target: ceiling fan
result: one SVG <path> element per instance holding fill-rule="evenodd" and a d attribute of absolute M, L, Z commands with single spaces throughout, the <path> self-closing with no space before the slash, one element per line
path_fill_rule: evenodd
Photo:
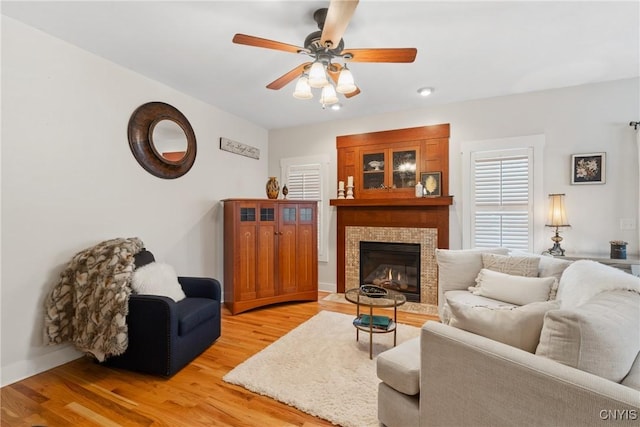
<path fill-rule="evenodd" d="M 306 37 L 303 47 L 243 34 L 236 34 L 233 38 L 234 43 L 306 55 L 313 60 L 299 65 L 267 85 L 268 89 L 279 90 L 297 77 L 298 81 L 293 96 L 300 99 L 309 99 L 313 97 L 311 88 L 322 88 L 320 101 L 323 106 L 334 104 L 338 102 L 336 91 L 349 98 L 360 93 L 360 89 L 355 85 L 353 77 L 347 66 L 348 62 L 412 63 L 415 59 L 418 50 L 414 48 L 393 48 L 345 49 L 342 37 L 355 11 L 359 0 L 331 0 L 329 7 L 316 10 L 313 16 L 320 30 L 311 33 Z"/>

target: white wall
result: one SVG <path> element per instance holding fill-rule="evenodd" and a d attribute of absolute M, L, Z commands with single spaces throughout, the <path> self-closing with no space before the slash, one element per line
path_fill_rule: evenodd
<path fill-rule="evenodd" d="M 70 346 L 43 347 L 43 299 L 56 282 L 63 266 L 79 251 L 109 238 L 139 236 L 159 260 L 172 264 L 180 275 L 210 276 L 222 280 L 223 267 L 221 199 L 229 197 L 264 197 L 264 183 L 267 176 L 267 131 L 261 128 L 11 19 L 2 16 L 2 223 L 1 360 L 3 385 L 63 363 L 80 355 Z M 186 175 L 173 181 L 156 178 L 141 168 L 130 151 L 127 138 L 127 122 L 135 108 L 148 101 L 164 101 L 179 109 L 189 120 L 196 134 L 198 149 L 194 166 Z M 260 161 L 219 150 L 219 139 L 221 135 L 260 148 Z"/>
<path fill-rule="evenodd" d="M 541 134 L 546 136 L 543 194 L 566 193 L 566 206 L 571 227 L 563 232 L 564 241 L 562 245 L 568 252 L 609 255 L 609 240 L 624 240 L 630 243 L 627 249 L 629 255 L 638 253 L 638 230 L 622 231 L 619 226 L 619 218 L 638 218 L 638 158 L 634 131 L 628 122 L 640 120 L 640 90 L 638 78 L 617 81 L 458 103 L 358 119 L 332 122 L 319 125 L 269 131 L 269 175 L 279 175 L 279 158 L 321 153 L 331 153 L 330 188 L 337 188 L 335 136 L 446 123 L 451 123 L 450 154 L 450 193 L 455 196 L 450 217 L 450 248 L 460 248 L 462 240 L 462 195 L 460 146 L 462 142 Z M 607 152 L 606 185 L 570 185 L 570 154 L 597 152 Z M 323 289 L 334 290 L 336 281 L 335 249 L 336 223 L 335 208 L 331 208 L 332 214 L 329 223 L 329 263 L 319 263 L 319 281 Z M 542 251 L 551 246 L 552 229 L 544 228 L 535 230 L 536 251 Z"/>

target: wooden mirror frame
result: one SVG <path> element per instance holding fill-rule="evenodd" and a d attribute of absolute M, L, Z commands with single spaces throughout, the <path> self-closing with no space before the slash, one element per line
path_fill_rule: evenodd
<path fill-rule="evenodd" d="M 138 162 L 143 168 L 156 177 L 167 179 L 175 179 L 187 173 L 195 162 L 197 147 L 195 134 L 188 120 L 181 112 L 171 105 L 161 102 L 149 102 L 138 107 L 131 115 L 128 126 L 128 137 L 130 149 Z M 152 134 L 154 126 L 162 120 L 171 120 L 180 126 L 185 134 L 187 142 L 186 154 L 179 160 L 167 160 L 159 154 L 153 145 Z"/>

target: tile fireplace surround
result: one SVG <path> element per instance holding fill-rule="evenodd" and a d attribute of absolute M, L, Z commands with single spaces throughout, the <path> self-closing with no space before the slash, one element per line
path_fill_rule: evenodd
<path fill-rule="evenodd" d="M 345 231 L 345 252 L 346 256 L 345 269 L 345 287 L 348 289 L 359 286 L 360 256 L 360 241 L 403 243 L 415 243 L 420 244 L 420 302 L 430 304 L 437 305 L 437 267 L 435 259 L 435 250 L 437 246 L 437 228 L 384 227 L 352 226 L 346 226 Z"/>

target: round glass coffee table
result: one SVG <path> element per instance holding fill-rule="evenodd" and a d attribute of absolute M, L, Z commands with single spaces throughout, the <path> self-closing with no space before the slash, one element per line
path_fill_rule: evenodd
<path fill-rule="evenodd" d="M 373 335 L 381 333 L 394 333 L 394 348 L 396 344 L 397 314 L 397 307 L 403 305 L 406 301 L 405 295 L 399 292 L 378 287 L 371 285 L 365 285 L 360 287 L 350 289 L 345 292 L 345 299 L 350 302 L 356 305 L 357 309 L 356 317 L 353 322 L 356 329 L 356 340 L 359 341 L 359 332 L 361 331 L 369 333 L 369 344 L 370 359 L 372 359 Z M 374 315 L 373 310 L 376 308 L 390 308 L 393 307 L 393 318 L 383 315 Z"/>

